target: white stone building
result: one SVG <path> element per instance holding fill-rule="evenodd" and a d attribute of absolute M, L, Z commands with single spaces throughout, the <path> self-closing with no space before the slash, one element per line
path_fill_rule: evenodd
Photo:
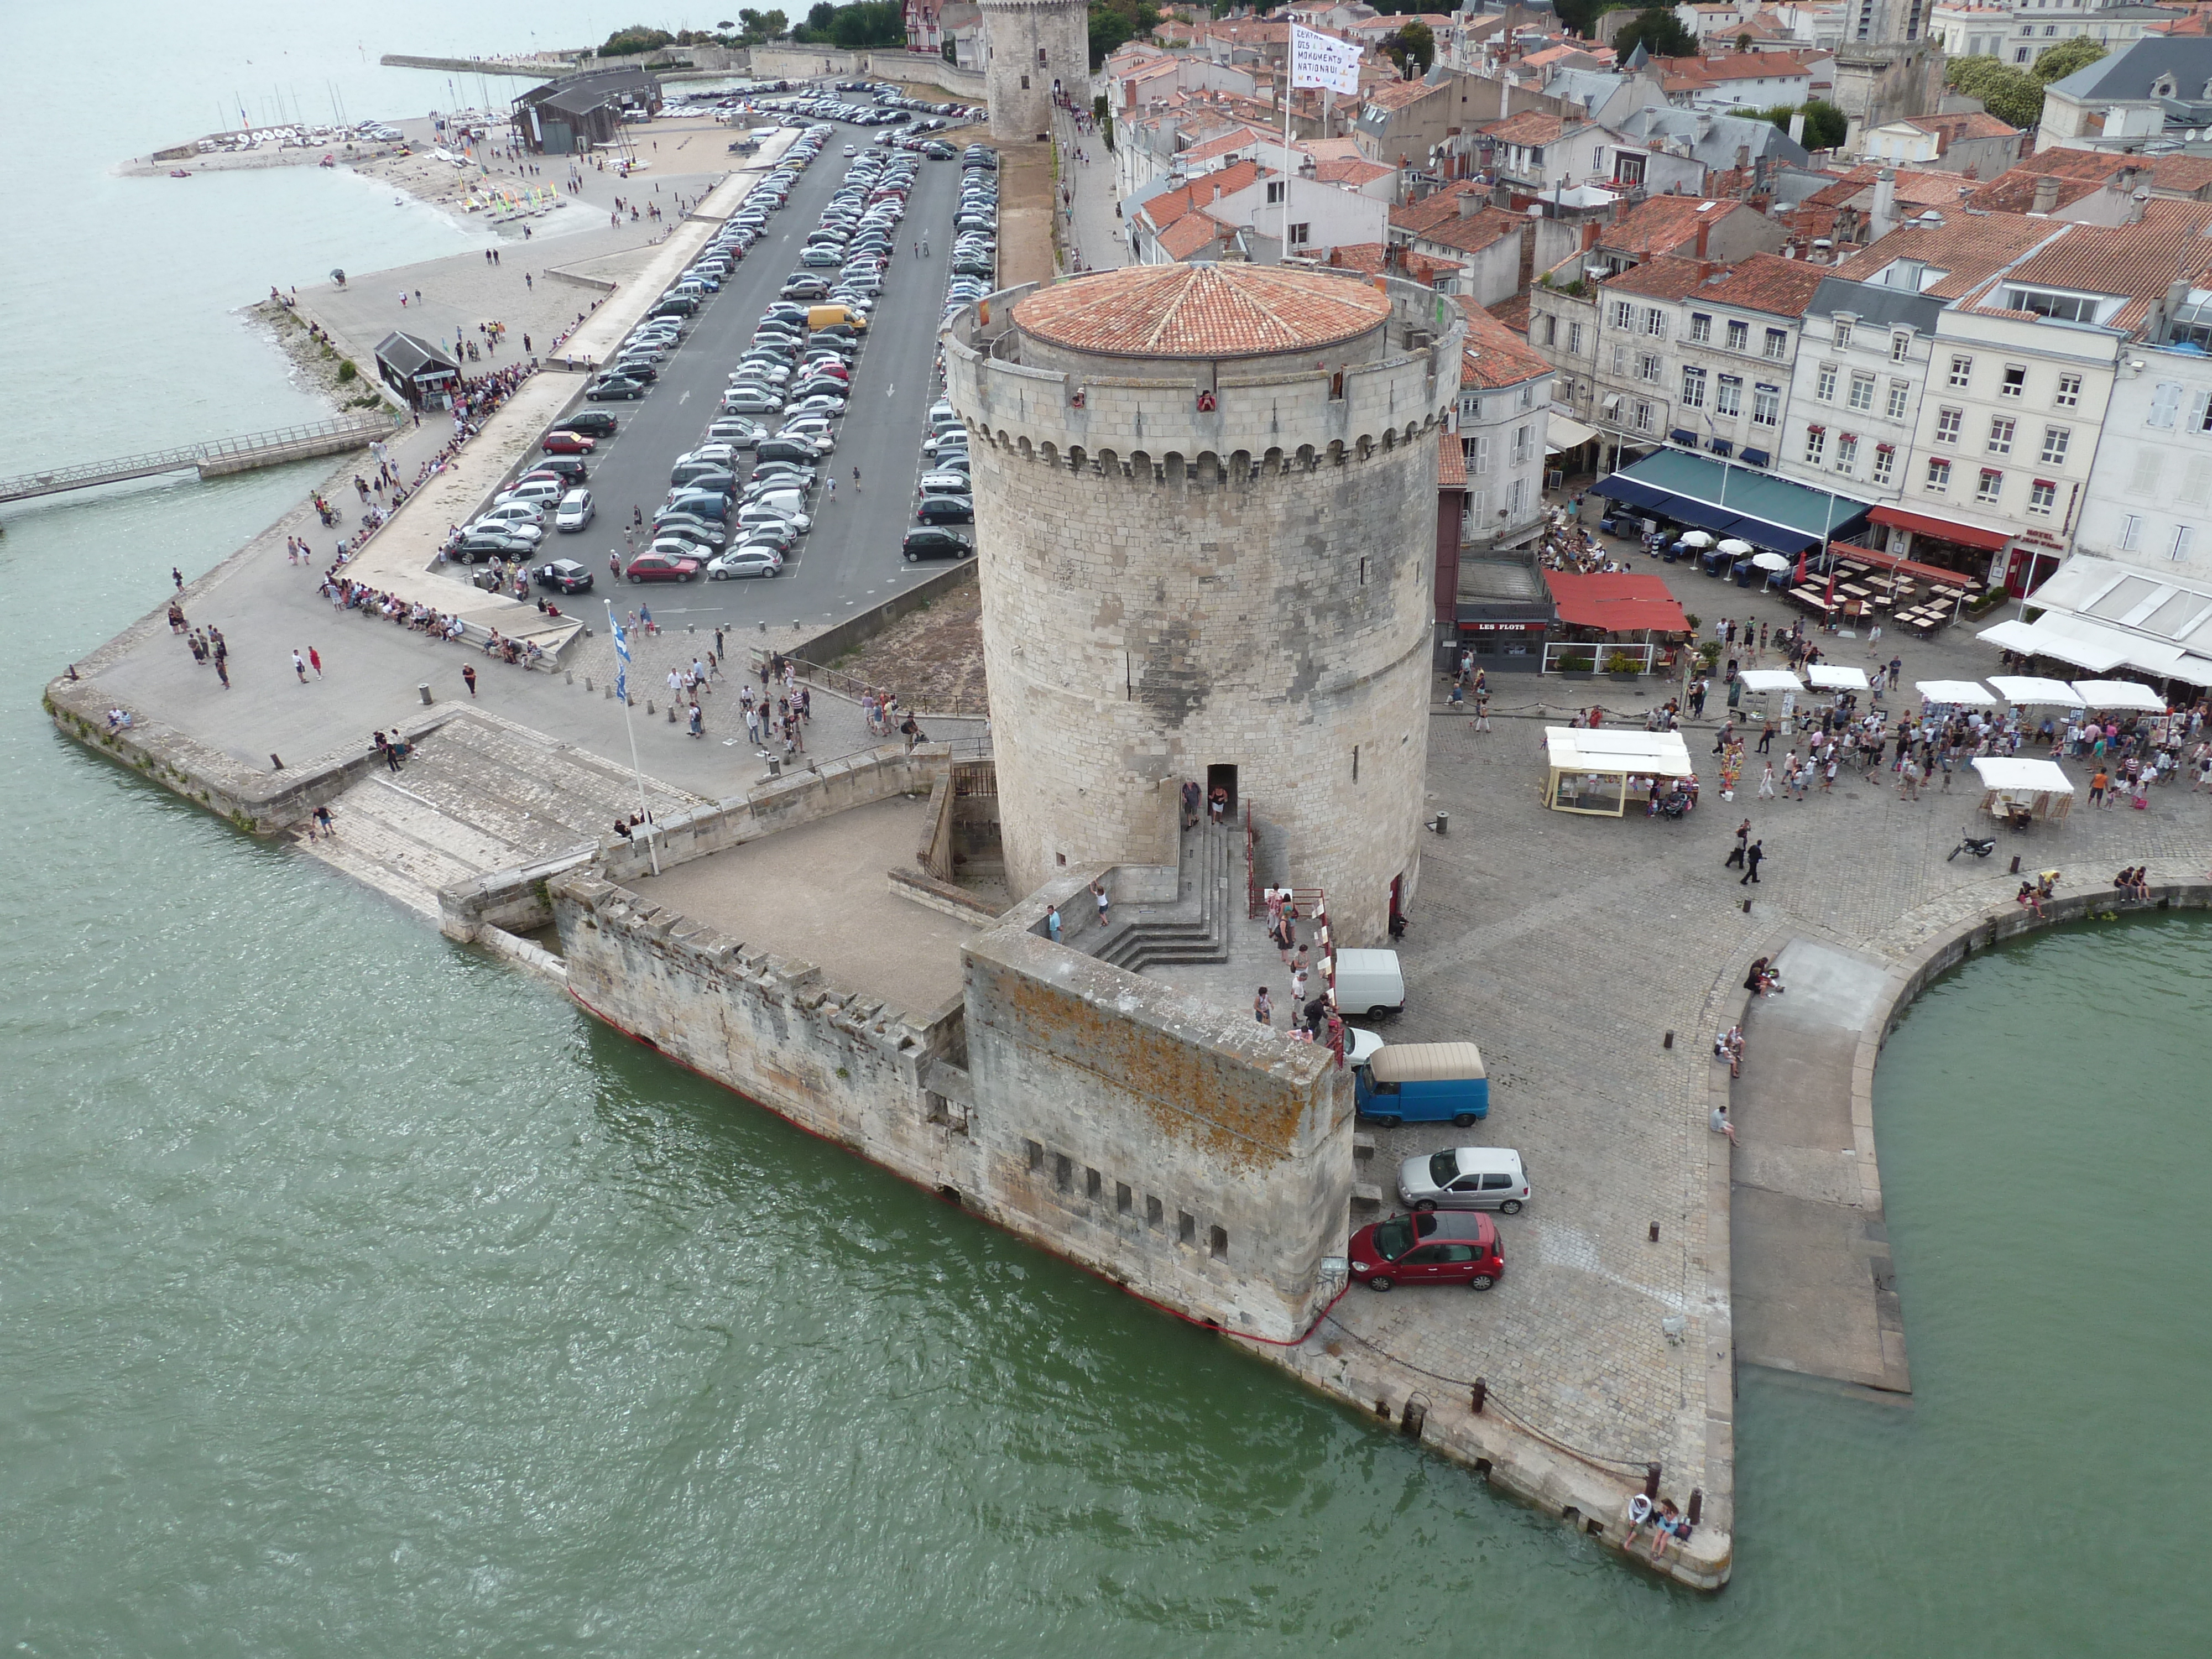
<path fill-rule="evenodd" d="M 2201 581 L 2212 575 L 2212 289 L 2197 287 L 2185 294 L 2168 344 L 2139 343 L 2130 349 L 2112 386 L 2075 536 L 2075 549 L 2122 563 Z"/>

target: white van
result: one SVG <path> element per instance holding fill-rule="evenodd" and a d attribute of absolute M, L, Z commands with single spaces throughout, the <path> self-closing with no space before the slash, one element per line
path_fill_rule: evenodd
<path fill-rule="evenodd" d="M 1406 989 L 1396 951 L 1385 949 L 1340 949 L 1334 955 L 1335 1005 L 1342 1014 L 1374 1016 L 1401 1012 L 1406 1001 Z"/>

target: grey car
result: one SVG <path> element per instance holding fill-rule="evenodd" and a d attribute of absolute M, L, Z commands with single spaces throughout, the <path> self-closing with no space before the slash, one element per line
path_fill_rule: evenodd
<path fill-rule="evenodd" d="M 1409 1208 L 1417 1212 L 1440 1209 L 1495 1209 L 1507 1214 L 1517 1214 L 1532 1195 L 1527 1175 L 1517 1151 L 1482 1146 L 1447 1149 L 1405 1159 L 1399 1176 L 1400 1197 Z"/>

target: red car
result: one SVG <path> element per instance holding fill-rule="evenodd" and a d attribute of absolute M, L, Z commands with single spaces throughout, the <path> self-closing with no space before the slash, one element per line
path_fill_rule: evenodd
<path fill-rule="evenodd" d="M 624 573 L 629 581 L 635 583 L 648 581 L 690 581 L 696 576 L 702 566 L 697 559 L 651 552 L 639 554 L 628 563 Z"/>
<path fill-rule="evenodd" d="M 542 441 L 540 449 L 545 453 L 589 454 L 595 450 L 595 441 L 592 439 L 574 432 L 563 430 L 548 433 Z"/>
<path fill-rule="evenodd" d="M 1388 1291 L 1395 1284 L 1462 1283 L 1480 1291 L 1492 1288 L 1505 1268 L 1497 1224 L 1486 1212 L 1437 1212 L 1396 1216 L 1364 1226 L 1352 1237 L 1349 1249 L 1351 1275 L 1376 1291 Z"/>

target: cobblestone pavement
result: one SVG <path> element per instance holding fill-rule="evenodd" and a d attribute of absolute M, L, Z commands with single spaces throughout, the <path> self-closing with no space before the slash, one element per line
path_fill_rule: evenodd
<path fill-rule="evenodd" d="M 1407 1366 L 1402 1387 L 1487 1377 L 1498 1401 L 1559 1442 L 1626 1466 L 1661 1460 L 1674 1493 L 1706 1480 L 1706 1314 L 1727 1310 L 1726 1261 L 1706 1261 L 1709 1160 L 1728 1149 L 1704 1122 L 1716 1009 L 1778 935 L 1813 937 L 1896 961 L 2013 893 L 2008 860 L 2064 871 L 2061 891 L 2104 886 L 2122 865 L 2148 862 L 2153 879 L 2203 879 L 2212 866 L 2212 798 L 2175 783 L 2155 789 L 2148 811 L 2076 810 L 2069 822 L 2000 833 L 1996 855 L 1945 861 L 1980 798 L 1972 773 L 1915 802 L 1853 774 L 1805 802 L 1721 801 L 1712 788 L 1687 820 L 1583 818 L 1542 810 L 1541 731 L 1589 690 L 1500 676 L 1492 732 L 1440 708 L 1431 721 L 1428 808 L 1451 813 L 1450 836 L 1427 840 L 1404 957 L 1410 1004 L 1385 1034 L 1395 1042 L 1470 1036 L 1483 1047 L 1493 1089 L 1492 1115 L 1474 1132 L 1431 1127 L 1380 1132 L 1370 1178 L 1389 1188 L 1400 1158 L 1463 1140 L 1516 1146 L 1528 1162 L 1537 1197 L 1523 1216 L 1501 1218 L 1510 1272 L 1488 1296 L 1352 1294 L 1338 1307 L 1336 1324 Z M 1972 677 L 1995 670 L 1994 655 L 1963 630 L 1942 647 L 1910 642 L 1907 678 Z M 1748 815 L 1769 855 L 1756 888 L 1723 866 L 1737 820 Z M 1717 720 L 1691 728 L 1692 755 L 1703 758 Z M 1734 615 L 1758 605 L 1731 588 Z M 1679 1344 L 1662 1322 L 1682 1319 Z"/>

